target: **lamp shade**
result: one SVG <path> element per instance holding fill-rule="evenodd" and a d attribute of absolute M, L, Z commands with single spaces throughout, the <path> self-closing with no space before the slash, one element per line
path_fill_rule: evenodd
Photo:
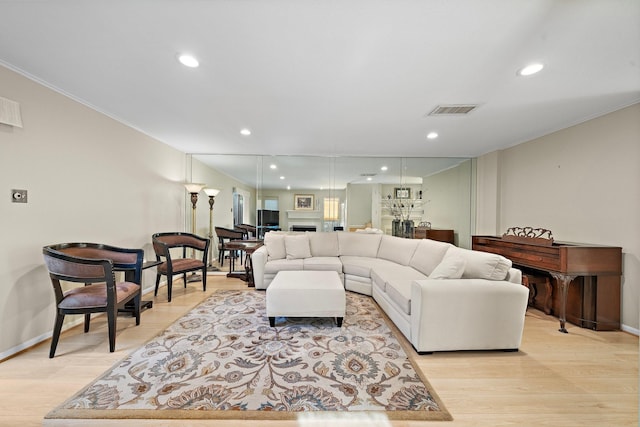
<path fill-rule="evenodd" d="M 206 184 L 194 183 L 185 183 L 184 185 L 186 189 L 189 193 L 197 193 L 204 188 Z"/>
<path fill-rule="evenodd" d="M 218 195 L 220 191 L 220 190 L 212 188 L 205 188 L 204 191 L 208 197 L 214 197 Z"/>

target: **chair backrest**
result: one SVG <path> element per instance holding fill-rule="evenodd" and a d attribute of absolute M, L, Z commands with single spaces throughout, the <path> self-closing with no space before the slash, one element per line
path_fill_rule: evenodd
<path fill-rule="evenodd" d="M 82 258 L 98 260 L 110 260 L 112 264 L 112 268 L 119 271 L 130 270 L 134 272 L 132 281 L 138 284 L 141 284 L 142 266 L 144 259 L 144 249 L 138 249 L 124 248 L 98 243 L 86 243 L 65 243 L 45 246 L 45 248 L 76 258 Z"/>
<path fill-rule="evenodd" d="M 234 228 L 235 231 L 238 231 L 242 233 L 243 239 L 248 239 L 249 234 L 247 230 L 238 225 L 235 225 Z"/>
<path fill-rule="evenodd" d="M 247 224 L 238 224 L 234 226 L 235 229 L 240 230 L 245 232 L 247 237 L 255 237 L 257 231 L 255 226 Z"/>
<path fill-rule="evenodd" d="M 209 239 L 190 233 L 182 232 L 165 232 L 161 233 L 156 233 L 152 235 L 152 241 L 155 252 L 157 256 L 169 259 L 171 258 L 170 248 L 183 248 L 183 257 L 186 256 L 186 249 L 189 248 L 201 251 L 203 252 L 203 259 L 206 259 L 210 243 Z"/>
<path fill-rule="evenodd" d="M 209 239 L 200 237 L 200 236 L 194 234 L 183 232 L 166 232 L 162 233 L 155 233 L 152 238 L 170 248 L 179 247 L 186 247 L 200 250 L 204 250 L 208 245 Z"/>
<path fill-rule="evenodd" d="M 52 282 L 57 304 L 63 299 L 63 292 L 60 281 L 63 281 L 88 284 L 91 283 L 106 283 L 108 298 L 111 301 L 115 301 L 115 277 L 113 269 L 113 262 L 108 259 L 85 258 L 66 254 L 56 250 L 49 246 L 43 247 L 43 256 Z"/>
<path fill-rule="evenodd" d="M 236 240 L 242 240 L 245 233 L 246 232 L 242 231 L 234 230 L 222 227 L 215 227 L 215 231 L 218 238 L 221 239 Z"/>

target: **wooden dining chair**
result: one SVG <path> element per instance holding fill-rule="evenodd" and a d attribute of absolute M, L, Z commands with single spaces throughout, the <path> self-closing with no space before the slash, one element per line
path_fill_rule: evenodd
<path fill-rule="evenodd" d="M 43 247 L 43 255 L 53 287 L 56 303 L 56 316 L 49 357 L 54 358 L 65 316 L 71 314 L 84 314 L 84 333 L 89 332 L 91 313 L 106 313 L 107 317 L 110 353 L 115 351 L 117 311 L 123 309 L 128 302 L 133 301 L 133 313 L 136 319 L 136 325 L 140 325 L 141 273 L 144 254 L 143 249 L 129 249 L 93 243 L 65 243 Z M 118 270 L 133 272 L 133 281 L 116 282 L 115 275 L 116 265 Z M 64 291 L 61 284 L 62 281 L 84 284 Z"/>
<path fill-rule="evenodd" d="M 188 282 L 186 273 L 200 271 L 202 276 L 203 291 L 206 291 L 207 267 L 210 240 L 191 233 L 181 232 L 165 232 L 153 234 L 152 241 L 157 261 L 163 262 L 157 268 L 155 291 L 157 297 L 161 275 L 167 276 L 168 303 L 172 300 L 172 287 L 173 275 L 182 274 L 185 289 Z M 193 258 L 188 254 L 188 250 L 194 250 Z M 179 249 L 176 251 L 170 251 L 173 249 Z"/>
<path fill-rule="evenodd" d="M 234 229 L 240 230 L 245 232 L 245 235 L 246 239 L 255 239 L 257 236 L 257 230 L 255 226 L 248 224 L 235 224 Z"/>
<path fill-rule="evenodd" d="M 245 239 L 246 231 L 244 230 L 235 230 L 222 227 L 215 227 L 215 232 L 218 239 L 218 251 L 219 249 L 218 258 L 219 265 L 223 267 L 225 256 L 225 252 L 229 253 L 230 262 L 235 262 L 235 258 L 238 256 L 235 250 L 229 250 L 225 248 L 225 242 L 232 240 L 241 240 Z M 242 262 L 242 257 L 240 261 Z"/>

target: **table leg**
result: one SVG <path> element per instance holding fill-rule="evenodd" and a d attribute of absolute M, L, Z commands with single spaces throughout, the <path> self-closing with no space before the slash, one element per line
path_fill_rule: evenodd
<path fill-rule="evenodd" d="M 125 281 L 137 283 L 141 285 L 142 279 L 141 271 L 137 271 L 133 269 L 124 270 L 124 275 Z M 119 310 L 119 312 L 123 312 L 130 313 L 132 317 L 135 316 L 135 311 L 133 299 L 126 304 L 124 309 Z M 153 300 L 141 300 L 140 305 L 140 310 L 141 312 L 147 309 L 151 309 L 153 306 Z M 143 270 L 160 265 L 162 261 L 148 261 L 143 264 L 141 270 Z"/>
<path fill-rule="evenodd" d="M 235 254 L 230 258 L 230 262 L 229 271 L 227 277 L 233 278 L 237 278 L 244 281 L 247 281 L 247 272 L 245 271 L 236 271 L 234 266 L 236 258 L 235 251 L 236 250 L 229 252 Z"/>

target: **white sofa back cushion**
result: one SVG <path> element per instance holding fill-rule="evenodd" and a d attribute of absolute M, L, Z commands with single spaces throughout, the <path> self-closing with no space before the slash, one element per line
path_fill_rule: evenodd
<path fill-rule="evenodd" d="M 286 251 L 284 238 L 285 236 L 284 234 L 273 231 L 265 233 L 264 238 L 264 244 L 267 249 L 268 260 L 275 260 L 282 259 L 286 258 Z"/>
<path fill-rule="evenodd" d="M 420 241 L 421 240 L 399 238 L 387 235 L 383 235 L 380 244 L 377 257 L 391 261 L 404 266 L 407 266 L 412 258 Z"/>
<path fill-rule="evenodd" d="M 339 256 L 339 249 L 337 233 L 335 232 L 309 232 L 307 235 L 309 240 L 310 252 L 313 257 L 335 257 Z"/>
<path fill-rule="evenodd" d="M 452 257 L 461 257 L 465 259 L 466 263 L 462 277 L 464 279 L 476 279 L 499 280 L 504 280 L 512 266 L 512 261 L 500 255 L 491 253 L 460 248 L 456 247 L 451 247 L 445 255 L 445 258 Z"/>
<path fill-rule="evenodd" d="M 454 247 L 450 243 L 443 242 L 427 239 L 421 239 L 408 265 L 428 276 L 442 260 L 450 247 Z"/>
<path fill-rule="evenodd" d="M 465 259 L 459 256 L 445 256 L 443 260 L 438 264 L 428 277 L 430 279 L 460 279 L 463 275 L 466 263 Z"/>
<path fill-rule="evenodd" d="M 286 258 L 289 260 L 309 258 L 311 257 L 309 242 L 308 238 L 307 233 L 296 235 L 285 235 L 284 240 L 286 251 Z"/>
<path fill-rule="evenodd" d="M 355 256 L 376 258 L 378 251 L 382 235 L 378 234 L 348 232 L 335 232 L 338 236 L 339 252 L 341 256 Z"/>

